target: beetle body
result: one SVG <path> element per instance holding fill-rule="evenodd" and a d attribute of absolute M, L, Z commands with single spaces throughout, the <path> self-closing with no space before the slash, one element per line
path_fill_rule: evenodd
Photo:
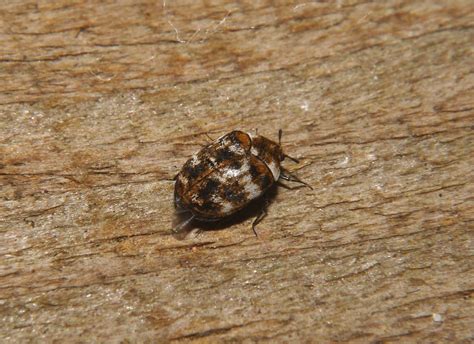
<path fill-rule="evenodd" d="M 204 221 L 215 221 L 229 216 L 240 210 L 253 200 L 261 196 L 276 182 L 282 177 L 288 180 L 300 181 L 296 178 L 289 179 L 287 175 L 283 175 L 280 163 L 286 156 L 282 151 L 280 144 L 259 135 L 253 135 L 240 131 L 232 131 L 206 146 L 196 153 L 185 163 L 175 179 L 174 202 L 178 214 L 191 213 L 191 218 L 176 225 L 175 232 L 193 219 Z"/>

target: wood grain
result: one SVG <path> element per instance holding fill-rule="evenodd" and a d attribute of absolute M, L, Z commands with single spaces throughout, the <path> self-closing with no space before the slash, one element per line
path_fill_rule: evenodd
<path fill-rule="evenodd" d="M 472 1 L 350 1 L 322 2 L 260 1 L 147 1 L 13 1 L 0 3 L 0 338 L 2 342 L 214 342 L 218 341 L 283 342 L 468 342 L 474 340 L 474 244 L 473 239 L 474 195 L 474 6 Z M 279 128 L 284 130 L 283 144 L 287 153 L 300 158 L 300 163 L 285 162 L 285 166 L 314 186 L 314 191 L 278 189 L 256 239 L 250 227 L 252 218 L 247 216 L 228 227 L 179 240 L 171 235 L 173 177 L 187 158 L 208 140 L 234 129 L 253 130 L 275 139 Z"/>

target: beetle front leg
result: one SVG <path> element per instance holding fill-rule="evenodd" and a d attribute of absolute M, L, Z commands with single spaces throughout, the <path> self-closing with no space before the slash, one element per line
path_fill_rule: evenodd
<path fill-rule="evenodd" d="M 267 208 L 269 204 L 269 200 L 268 198 L 264 196 L 263 205 L 260 210 L 260 213 L 257 215 L 252 223 L 252 229 L 256 237 L 258 238 L 258 235 L 255 228 L 257 224 L 261 222 L 267 215 Z"/>
<path fill-rule="evenodd" d="M 302 184 L 307 187 L 313 190 L 313 189 L 310 185 L 305 182 L 301 180 L 295 175 L 288 171 L 288 170 L 281 168 L 280 175 L 279 179 L 280 178 L 289 181 L 296 182 Z"/>

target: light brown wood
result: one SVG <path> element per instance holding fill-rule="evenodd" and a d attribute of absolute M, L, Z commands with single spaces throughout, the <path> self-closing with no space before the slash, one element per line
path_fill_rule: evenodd
<path fill-rule="evenodd" d="M 341 341 L 372 342 L 467 342 L 474 339 L 473 270 L 474 166 L 474 5 L 472 1 L 299 2 L 277 1 L 120 1 L 114 2 L 10 1 L 0 4 L 0 342 L 118 342 L 195 341 L 330 342 Z M 255 238 L 249 216 L 226 228 L 179 240 L 171 235 L 173 177 L 187 158 L 209 139 L 234 129 L 253 130 L 274 139 L 282 127 L 285 152 L 301 159 L 299 165 L 287 160 L 284 165 L 313 186 L 315 191 L 279 189 Z"/>

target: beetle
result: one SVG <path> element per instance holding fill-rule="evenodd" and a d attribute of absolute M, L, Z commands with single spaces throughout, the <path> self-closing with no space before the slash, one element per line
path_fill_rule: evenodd
<path fill-rule="evenodd" d="M 239 130 L 235 130 L 220 137 L 197 152 L 184 164 L 179 173 L 175 176 L 174 203 L 176 214 L 173 231 L 176 233 L 180 232 L 194 220 L 207 222 L 216 221 L 226 218 L 244 208 L 252 201 L 265 195 L 266 191 L 281 179 L 289 181 L 297 182 L 311 189 L 313 188 L 282 167 L 281 163 L 286 157 L 298 163 L 298 160 L 287 155 L 283 151 L 281 145 L 282 130 L 280 129 L 278 135 L 278 143 L 257 134 L 253 135 Z M 266 215 L 266 206 L 264 206 L 253 222 L 251 227 L 257 237 L 255 227 Z"/>

